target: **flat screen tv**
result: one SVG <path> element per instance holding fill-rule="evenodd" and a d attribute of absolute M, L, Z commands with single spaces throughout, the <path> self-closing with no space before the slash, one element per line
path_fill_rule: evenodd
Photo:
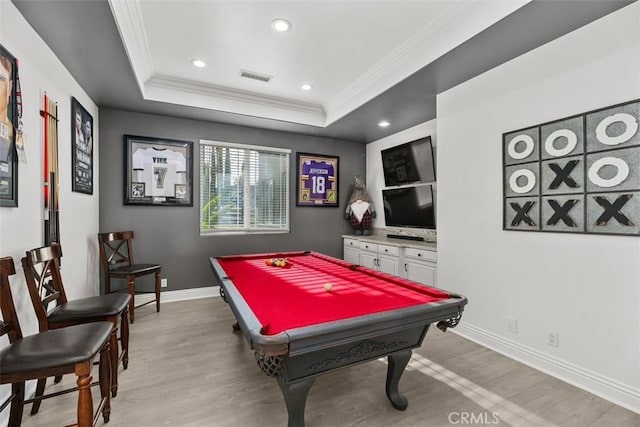
<path fill-rule="evenodd" d="M 405 187 L 382 190 L 386 226 L 399 227 L 411 227 L 431 229 L 436 229 L 434 204 L 432 186 L 430 185 L 420 185 L 418 186 Z"/>
<path fill-rule="evenodd" d="M 387 149 L 381 151 L 383 167 L 383 172 L 386 186 L 391 186 L 421 182 L 433 182 L 436 180 L 432 144 L 430 136 Z"/>

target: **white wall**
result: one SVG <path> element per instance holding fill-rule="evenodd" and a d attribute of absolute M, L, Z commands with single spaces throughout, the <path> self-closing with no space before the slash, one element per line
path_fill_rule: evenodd
<path fill-rule="evenodd" d="M 437 149 L 436 120 L 432 120 L 417 125 L 367 144 L 366 149 L 367 168 L 366 171 L 366 180 L 367 190 L 372 200 L 378 216 L 373 221 L 373 228 L 385 229 L 384 211 L 383 206 L 382 190 L 386 188 L 384 179 L 381 155 L 381 151 L 385 149 L 428 136 L 431 136 L 432 145 L 434 149 L 434 161 L 437 156 Z M 421 231 L 413 229 L 401 229 L 395 228 L 393 233 L 418 234 L 428 237 L 429 240 L 435 240 L 436 236 L 435 231 Z M 437 196 L 436 185 L 433 185 L 435 199 Z"/>
<path fill-rule="evenodd" d="M 634 3 L 579 30 L 539 48 L 437 96 L 438 168 L 438 278 L 439 286 L 462 293 L 470 299 L 459 333 L 639 412 L 640 406 L 640 238 L 634 237 L 502 231 L 502 133 L 635 99 L 640 97 L 640 4 Z M 560 346 L 556 348 L 546 345 L 548 331 L 558 332 Z M 518 319 L 518 334 L 507 332 L 507 317 Z"/>
<path fill-rule="evenodd" d="M 0 43 L 19 60 L 19 69 L 24 109 L 23 120 L 26 138 L 25 147 L 27 162 L 19 164 L 19 208 L 0 208 L 0 256 L 13 256 L 17 272 L 11 282 L 23 334 L 28 335 L 37 332 L 37 322 L 27 291 L 20 260 L 26 250 L 42 246 L 43 242 L 42 157 L 42 137 L 43 121 L 39 114 L 42 104 L 41 96 L 46 91 L 49 97 L 58 102 L 59 121 L 58 130 L 59 141 L 60 199 L 60 216 L 61 242 L 63 250 L 63 278 L 68 298 L 73 299 L 97 294 L 99 289 L 99 261 L 97 241 L 98 223 L 98 190 L 99 186 L 97 170 L 98 160 L 98 108 L 82 89 L 33 29 L 29 25 L 12 3 L 8 1 L 0 1 Z M 89 195 L 71 192 L 71 96 L 75 96 L 94 118 L 94 195 Z M 0 415 L 0 426 L 8 420 L 8 409 Z M 9 387 L 4 386 L 0 392 L 0 400 L 5 400 Z M 0 346 L 5 346 L 7 342 L 3 337 Z"/>

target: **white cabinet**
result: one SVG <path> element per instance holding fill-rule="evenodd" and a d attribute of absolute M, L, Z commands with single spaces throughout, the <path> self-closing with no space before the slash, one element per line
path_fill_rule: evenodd
<path fill-rule="evenodd" d="M 365 241 L 360 243 L 360 265 L 389 274 L 398 276 L 400 274 L 401 256 L 401 248 L 396 246 L 372 243 Z"/>
<path fill-rule="evenodd" d="M 402 249 L 396 246 L 382 245 L 378 245 L 378 269 L 382 272 L 397 276 L 401 275 L 402 255 Z"/>
<path fill-rule="evenodd" d="M 354 239 L 344 238 L 343 249 L 343 258 L 344 260 L 353 264 L 359 265 L 361 261 L 360 260 L 360 251 L 359 246 L 360 242 Z"/>
<path fill-rule="evenodd" d="M 405 254 L 404 267 L 407 279 L 433 287 L 437 287 L 437 252 L 423 249 L 405 248 Z"/>
<path fill-rule="evenodd" d="M 437 259 L 437 252 L 433 250 L 406 247 L 402 244 L 396 245 L 376 242 L 371 240 L 343 237 L 343 257 L 345 261 L 389 274 L 401 277 L 433 287 L 437 285 L 436 275 Z"/>
<path fill-rule="evenodd" d="M 359 242 L 360 254 L 360 265 L 369 268 L 373 269 L 377 269 L 377 249 L 378 245 L 374 243 L 366 242 Z"/>

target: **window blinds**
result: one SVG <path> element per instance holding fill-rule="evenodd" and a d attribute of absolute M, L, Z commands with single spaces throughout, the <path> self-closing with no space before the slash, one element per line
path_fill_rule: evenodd
<path fill-rule="evenodd" d="M 289 232 L 289 160 L 290 150 L 284 149 L 200 140 L 200 234 L 233 233 L 276 233 Z"/>

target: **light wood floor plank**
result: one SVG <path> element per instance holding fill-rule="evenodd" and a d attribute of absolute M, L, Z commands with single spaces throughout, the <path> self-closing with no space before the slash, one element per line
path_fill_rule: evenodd
<path fill-rule="evenodd" d="M 472 414 L 486 425 L 541 427 L 553 426 L 636 427 L 640 426 L 640 416 L 462 338 L 433 328 L 429 333 L 422 348 L 416 351 L 400 383 L 400 390 L 410 399 L 407 411 L 395 411 L 383 392 L 387 366 L 384 361 L 374 361 L 319 377 L 312 388 L 307 401 L 306 419 L 308 427 L 409 427 L 462 425 L 459 417 Z M 136 311 L 136 322 L 131 327 L 129 370 L 121 371 L 118 397 L 112 401 L 111 427 L 131 426 L 140 427 L 172 426 L 219 427 L 286 426 L 288 416 L 276 381 L 267 377 L 257 368 L 252 352 L 242 338 L 231 331 L 233 316 L 220 297 L 163 304 L 161 313 L 157 314 L 151 306 Z M 32 418 L 25 407 L 24 427 L 60 426 L 72 423 L 75 415 L 76 394 L 71 394 L 43 402 L 40 413 Z M 71 375 L 63 379 L 64 386 L 75 380 Z M 49 392 L 62 385 L 48 385 Z"/>

